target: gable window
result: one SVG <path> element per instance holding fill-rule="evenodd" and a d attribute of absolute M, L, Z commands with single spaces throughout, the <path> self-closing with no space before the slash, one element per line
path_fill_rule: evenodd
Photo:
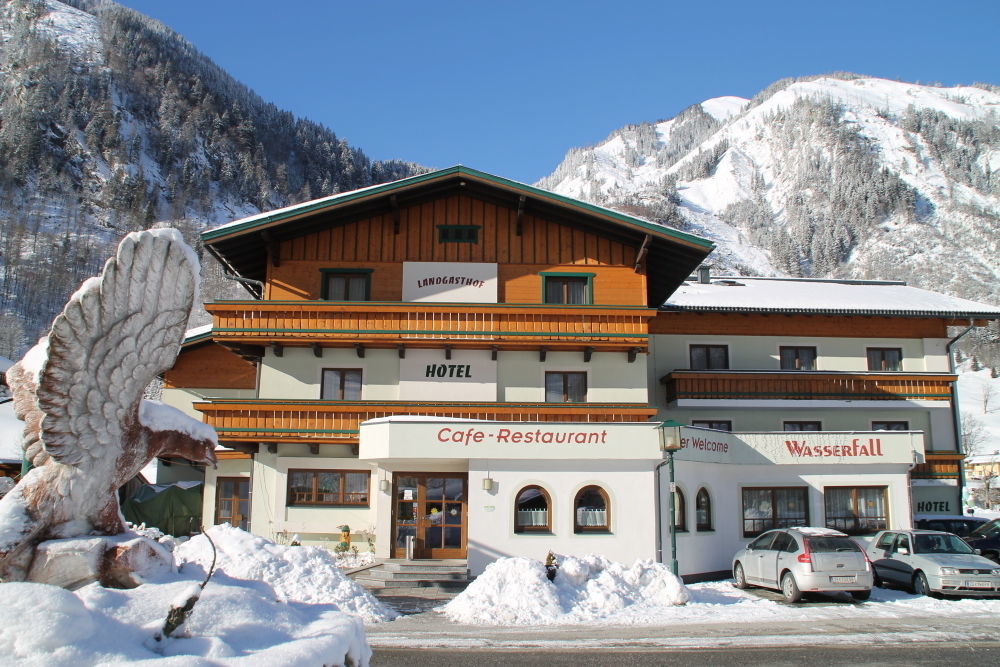
<path fill-rule="evenodd" d="M 703 487 L 699 489 L 696 498 L 696 532 L 707 532 L 713 530 L 711 498 L 707 490 Z"/>
<path fill-rule="evenodd" d="M 475 225 L 437 225 L 439 243 L 469 243 L 473 244 L 478 243 L 480 227 Z"/>
<path fill-rule="evenodd" d="M 905 431 L 909 430 L 909 421 L 871 421 L 871 429 L 874 431 Z"/>
<path fill-rule="evenodd" d="M 822 423 L 819 421 L 783 421 L 783 431 L 822 431 Z"/>
<path fill-rule="evenodd" d="M 550 304 L 584 305 L 593 303 L 592 292 L 592 283 L 594 274 L 542 273 L 543 285 L 543 303 Z"/>
<path fill-rule="evenodd" d="M 742 488 L 743 520 L 743 537 L 753 537 L 769 529 L 809 525 L 809 518 L 807 496 L 807 488 L 800 487 L 751 488 Z"/>
<path fill-rule="evenodd" d="M 574 503 L 575 521 L 574 532 L 578 533 L 587 532 L 606 532 L 610 530 L 609 501 L 606 493 L 600 486 L 586 486 L 577 493 Z"/>
<path fill-rule="evenodd" d="M 887 528 L 886 495 L 886 487 L 824 487 L 826 526 L 851 535 L 859 535 L 873 533 Z"/>
<path fill-rule="evenodd" d="M 366 301 L 370 299 L 370 285 L 371 269 L 358 269 L 354 270 L 342 269 L 325 269 L 320 271 L 322 276 L 321 299 L 337 301 Z"/>
<path fill-rule="evenodd" d="M 369 485 L 371 474 L 367 471 L 333 470 L 288 470 L 288 488 L 287 505 L 321 505 L 325 506 L 346 505 L 369 506 Z"/>
<path fill-rule="evenodd" d="M 867 348 L 868 370 L 875 371 L 895 371 L 897 372 L 902 370 L 902 352 L 901 348 Z"/>
<path fill-rule="evenodd" d="M 692 427 L 696 427 L 724 431 L 732 431 L 732 421 L 726 420 L 692 420 L 691 425 Z"/>
<path fill-rule="evenodd" d="M 725 369 L 729 369 L 728 345 L 699 345 L 691 345 L 689 349 L 690 355 L 690 369 L 695 370 L 702 370 Z"/>
<path fill-rule="evenodd" d="M 322 369 L 321 400 L 361 400 L 362 374 L 362 369 Z"/>
<path fill-rule="evenodd" d="M 780 365 L 781 370 L 789 370 L 812 371 L 816 370 L 816 360 L 817 352 L 816 347 L 790 346 L 783 346 L 779 347 Z"/>
<path fill-rule="evenodd" d="M 587 385 L 585 372 L 545 372 L 545 402 L 562 402 L 579 403 L 586 402 Z"/>
<path fill-rule="evenodd" d="M 550 511 L 551 503 L 547 492 L 541 486 L 534 485 L 523 488 L 517 495 L 515 505 L 515 524 L 514 529 L 515 533 L 530 532 L 551 532 Z"/>

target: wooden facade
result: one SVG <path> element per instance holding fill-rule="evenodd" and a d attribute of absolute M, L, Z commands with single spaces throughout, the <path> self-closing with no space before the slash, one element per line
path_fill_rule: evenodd
<path fill-rule="evenodd" d="M 803 371 L 772 372 L 719 370 L 715 371 L 691 371 L 677 370 L 666 375 L 661 381 L 666 385 L 668 402 L 686 399 L 758 399 L 807 400 L 923 400 L 946 401 L 951 399 L 950 389 L 957 376 L 940 374 L 901 373 L 866 373 Z"/>
<path fill-rule="evenodd" d="M 926 453 L 925 458 L 925 463 L 915 465 L 911 472 L 911 477 L 915 479 L 958 480 L 964 455 L 953 453 Z"/>
<path fill-rule="evenodd" d="M 164 388 L 207 388 L 230 389 L 254 389 L 256 385 L 256 367 L 228 349 L 212 342 L 186 347 L 177 358 L 173 367 L 163 374 Z"/>
<path fill-rule="evenodd" d="M 194 407 L 205 414 L 205 421 L 216 429 L 221 440 L 235 442 L 272 442 L 330 444 L 358 444 L 358 425 L 366 420 L 399 415 L 416 415 L 503 421 L 582 422 L 644 422 L 655 416 L 656 410 L 644 404 L 618 403 L 492 403 L 472 402 L 454 403 L 398 401 L 297 401 L 275 400 L 215 400 L 211 402 L 195 403 Z"/>

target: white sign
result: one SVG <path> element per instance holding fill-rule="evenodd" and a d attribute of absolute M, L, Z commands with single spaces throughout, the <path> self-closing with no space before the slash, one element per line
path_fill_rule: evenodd
<path fill-rule="evenodd" d="M 493 360 L 491 352 L 483 350 L 454 350 L 448 360 L 443 349 L 408 349 L 404 358 L 399 361 L 400 374 L 399 391 L 399 400 L 468 401 L 478 401 L 493 402 L 497 400 L 497 362 Z"/>
<path fill-rule="evenodd" d="M 453 263 L 431 262 L 403 262 L 403 301 L 412 302 L 485 303 L 498 303 L 497 263 Z"/>

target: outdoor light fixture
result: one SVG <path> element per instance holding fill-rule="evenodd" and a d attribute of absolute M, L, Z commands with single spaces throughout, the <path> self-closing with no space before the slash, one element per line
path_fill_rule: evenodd
<path fill-rule="evenodd" d="M 380 482 L 380 490 L 385 493 L 389 493 L 391 490 L 391 481 L 388 479 L 381 479 Z"/>
<path fill-rule="evenodd" d="M 485 477 L 482 481 L 482 486 L 483 490 L 488 491 L 493 491 L 494 481 L 491 477 Z"/>
<path fill-rule="evenodd" d="M 673 420 L 666 420 L 658 426 L 660 450 L 666 452 L 669 474 L 669 497 L 668 504 L 671 551 L 671 570 L 674 575 L 678 575 L 679 568 L 677 559 L 676 544 L 676 514 L 675 495 L 676 491 L 674 461 L 674 453 L 682 448 L 680 434 L 682 424 Z M 657 507 L 659 508 L 659 480 L 657 476 Z M 656 523 L 659 531 L 660 522 Z"/>

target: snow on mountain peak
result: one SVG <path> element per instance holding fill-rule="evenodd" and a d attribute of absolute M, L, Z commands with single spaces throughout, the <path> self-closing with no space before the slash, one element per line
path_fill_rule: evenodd
<path fill-rule="evenodd" d="M 39 17 L 36 24 L 39 31 L 48 36 L 64 50 L 72 54 L 78 59 L 93 65 L 102 63 L 102 45 L 99 29 L 99 22 L 97 17 L 55 0 L 45 0 L 45 14 Z"/>
<path fill-rule="evenodd" d="M 717 120 L 724 121 L 742 112 L 749 100 L 740 97 L 732 96 L 723 96 L 703 101 L 700 105 L 703 111 Z"/>

